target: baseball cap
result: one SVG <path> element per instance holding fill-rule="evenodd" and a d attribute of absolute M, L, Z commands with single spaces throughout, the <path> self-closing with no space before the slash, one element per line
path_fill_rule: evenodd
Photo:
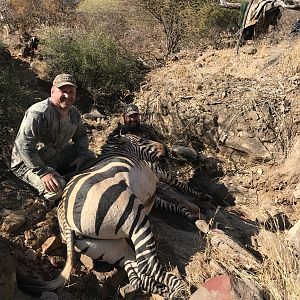
<path fill-rule="evenodd" d="M 53 86 L 60 88 L 61 87 L 65 85 L 71 85 L 77 88 L 76 81 L 73 75 L 69 74 L 58 74 L 53 81 Z"/>
<path fill-rule="evenodd" d="M 139 110 L 137 106 L 134 104 L 130 104 L 126 106 L 124 112 L 127 116 L 129 116 L 135 114 L 139 114 Z"/>

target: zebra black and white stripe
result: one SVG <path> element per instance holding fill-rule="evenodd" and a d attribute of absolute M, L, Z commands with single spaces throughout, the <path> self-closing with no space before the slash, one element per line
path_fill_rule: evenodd
<path fill-rule="evenodd" d="M 127 152 L 129 152 L 141 158 L 148 163 L 152 170 L 159 179 L 160 181 L 177 188 L 183 192 L 192 194 L 199 197 L 209 197 L 209 195 L 205 195 L 188 187 L 185 183 L 181 182 L 175 177 L 167 172 L 161 169 L 156 163 L 166 160 L 165 159 L 168 155 L 168 151 L 164 145 L 155 142 L 149 143 L 149 140 L 141 138 L 131 134 L 126 134 L 126 138 L 130 139 L 134 143 L 138 143 L 139 145 L 138 149 L 134 149 L 134 148 L 127 145 L 123 147 L 128 149 L 123 149 Z M 102 154 L 112 154 L 118 140 L 115 136 L 109 143 L 105 145 Z M 118 152 L 122 147 L 119 146 Z M 134 152 L 138 150 L 138 153 Z"/>
<path fill-rule="evenodd" d="M 74 244 L 77 249 L 94 259 L 100 259 L 113 264 L 118 264 L 124 267 L 127 272 L 130 283 L 137 289 L 141 289 L 150 293 L 157 293 L 169 299 L 174 299 L 185 290 L 184 285 L 181 280 L 165 271 L 157 258 L 155 242 L 148 217 L 153 205 L 187 217 L 193 217 L 183 205 L 171 204 L 155 196 L 155 191 L 160 179 L 179 187 L 184 191 L 193 191 L 157 167 L 148 166 L 165 155 L 165 148 L 159 143 L 143 139 L 130 135 L 115 137 L 104 147 L 100 162 L 72 178 L 65 188 L 62 201 L 59 206 L 58 217 L 62 234 L 67 243 L 68 256 L 66 265 L 59 278 L 49 283 L 39 284 L 38 291 L 53 290 L 63 285 L 69 279 L 73 258 Z"/>

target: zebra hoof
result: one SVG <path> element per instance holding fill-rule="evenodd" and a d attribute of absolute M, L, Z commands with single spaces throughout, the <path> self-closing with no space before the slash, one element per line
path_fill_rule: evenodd
<path fill-rule="evenodd" d="M 119 288 L 119 293 L 125 300 L 125 298 L 129 298 L 129 295 L 134 296 L 132 295 L 137 294 L 141 292 L 138 290 L 130 284 L 128 284 L 124 286 Z"/>

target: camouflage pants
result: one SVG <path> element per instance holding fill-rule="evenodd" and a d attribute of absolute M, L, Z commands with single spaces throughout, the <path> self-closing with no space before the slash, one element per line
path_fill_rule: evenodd
<path fill-rule="evenodd" d="M 32 172 L 33 171 L 29 171 L 25 173 L 21 179 L 33 187 L 38 191 L 41 196 L 42 194 L 44 198 L 48 200 L 53 201 L 60 199 L 62 195 L 64 187 L 66 186 L 66 182 L 62 176 L 55 176 L 55 177 L 58 182 L 60 186 L 58 190 L 56 192 L 52 192 L 46 191 L 44 187 L 40 177 Z"/>
<path fill-rule="evenodd" d="M 39 154 L 41 158 L 44 163 L 55 171 L 62 175 L 72 171 L 69 165 L 77 158 L 77 154 L 75 150 L 73 145 L 69 144 L 61 153 L 57 153 L 55 149 L 50 147 L 39 150 Z M 66 181 L 63 177 L 59 175 L 55 176 L 60 185 L 60 187 L 56 193 L 48 192 L 44 187 L 41 178 L 37 175 L 30 169 L 23 174 L 18 174 L 18 170 L 14 173 L 22 180 L 30 185 L 38 191 L 40 195 L 43 195 L 45 199 L 54 201 L 60 199 L 62 195 L 63 190 L 66 185 Z"/>

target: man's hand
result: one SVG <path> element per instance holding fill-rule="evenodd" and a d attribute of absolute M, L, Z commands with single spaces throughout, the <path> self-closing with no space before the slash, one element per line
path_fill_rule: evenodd
<path fill-rule="evenodd" d="M 77 173 L 84 164 L 87 160 L 88 159 L 82 156 L 81 156 L 77 158 L 69 165 L 72 166 L 76 166 L 76 171 Z"/>
<path fill-rule="evenodd" d="M 55 176 L 59 176 L 61 175 L 56 172 L 51 172 L 42 177 L 41 180 L 43 184 L 45 189 L 49 192 L 57 192 L 60 187 L 60 185 Z"/>

